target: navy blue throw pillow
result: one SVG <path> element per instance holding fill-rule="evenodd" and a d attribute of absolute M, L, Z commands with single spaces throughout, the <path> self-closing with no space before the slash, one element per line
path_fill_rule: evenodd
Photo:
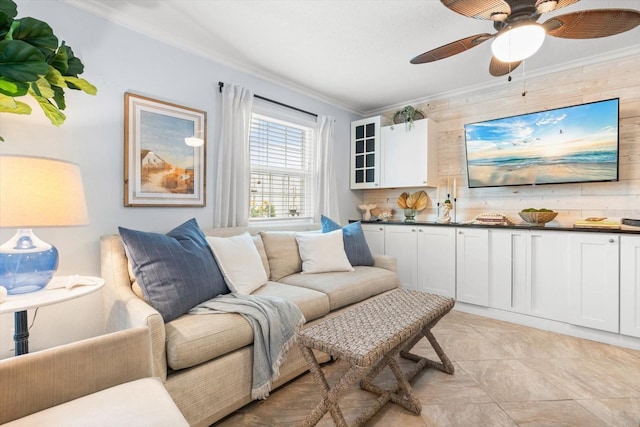
<path fill-rule="evenodd" d="M 204 235 L 194 218 L 165 234 L 145 232 L 119 227 L 119 232 L 124 244 L 135 276 L 141 288 L 145 300 L 161 314 L 166 323 L 182 315 L 197 304 L 229 291 Z"/>
<path fill-rule="evenodd" d="M 343 239 L 345 251 L 348 259 L 352 266 L 374 266 L 374 260 L 367 243 L 360 222 L 355 222 L 343 227 L 329 218 L 322 215 L 321 217 L 322 233 L 333 231 L 342 228 L 343 232 Z"/>

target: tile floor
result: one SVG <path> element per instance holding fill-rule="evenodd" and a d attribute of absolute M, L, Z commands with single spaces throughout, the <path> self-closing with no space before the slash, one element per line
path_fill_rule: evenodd
<path fill-rule="evenodd" d="M 455 365 L 454 376 L 430 368 L 417 375 L 411 383 L 422 404 L 421 415 L 413 415 L 397 405 L 389 403 L 366 425 L 414 427 L 437 426 L 589 426 L 640 427 L 640 352 L 459 312 L 454 310 L 442 319 L 434 329 L 434 334 Z M 252 426 L 298 426 L 320 399 L 320 394 L 310 374 L 306 374 L 272 393 L 267 400 L 254 402 L 217 423 L 216 427 Z M 375 400 L 373 395 L 359 389 L 356 383 L 348 394 L 341 399 L 340 405 L 347 422 L 351 422 L 366 403 Z M 337 361 L 323 366 L 329 381 L 338 377 L 348 367 L 345 363 Z M 437 358 L 424 339 L 414 348 L 414 352 Z M 334 426 L 330 415 L 326 414 L 318 426 Z M 392 378 L 388 368 L 379 379 L 383 384 Z"/>

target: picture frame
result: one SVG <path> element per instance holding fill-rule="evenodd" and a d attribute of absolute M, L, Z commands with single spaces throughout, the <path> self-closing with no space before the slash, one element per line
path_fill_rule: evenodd
<path fill-rule="evenodd" d="M 125 92 L 124 207 L 205 207 L 206 190 L 206 112 L 204 111 L 132 93 Z M 203 140 L 202 146 L 191 146 L 186 144 L 185 138 L 194 136 Z"/>

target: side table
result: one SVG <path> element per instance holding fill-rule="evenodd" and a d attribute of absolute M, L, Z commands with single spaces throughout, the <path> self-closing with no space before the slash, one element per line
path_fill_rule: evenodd
<path fill-rule="evenodd" d="M 27 310 L 55 304 L 65 301 L 75 299 L 87 295 L 100 289 L 104 284 L 104 279 L 99 277 L 85 276 L 55 276 L 47 286 L 41 290 L 34 292 L 15 295 L 9 295 L 5 301 L 0 304 L 0 314 L 9 313 L 14 313 L 14 321 L 15 331 L 14 335 L 15 351 L 15 355 L 25 354 L 29 352 L 28 345 L 29 332 L 27 318 Z M 70 287 L 65 286 L 69 283 L 74 285 Z"/>

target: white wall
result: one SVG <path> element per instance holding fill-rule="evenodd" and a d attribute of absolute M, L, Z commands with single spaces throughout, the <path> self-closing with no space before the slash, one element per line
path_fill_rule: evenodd
<path fill-rule="evenodd" d="M 262 79 L 177 49 L 53 0 L 18 0 L 18 17 L 31 16 L 49 23 L 58 36 L 65 39 L 85 65 L 84 77 L 99 88 L 95 97 L 76 91 L 67 91 L 66 121 L 59 129 L 50 124 L 36 105 L 31 116 L 0 114 L 0 133 L 6 141 L 0 143 L 0 154 L 20 154 L 53 157 L 78 163 L 82 171 L 91 224 L 85 227 L 35 230 L 37 235 L 56 246 L 60 253 L 59 274 L 99 275 L 99 236 L 117 232 L 118 225 L 150 231 L 165 232 L 187 219 L 195 217 L 203 228 L 212 227 L 215 145 L 219 129 L 220 96 L 218 92 L 218 81 L 241 84 L 250 88 L 257 94 L 313 112 L 334 116 L 336 120 L 335 143 L 336 173 L 342 222 L 357 215 L 357 197 L 348 188 L 349 173 L 348 168 L 350 122 L 358 117 L 352 113 Z M 208 134 L 206 208 L 123 208 L 124 144 L 124 93 L 128 91 L 207 111 Z M 102 307 L 100 292 L 78 300 L 41 308 L 31 331 L 30 350 L 38 350 L 102 333 Z M 0 315 L 0 359 L 13 355 L 13 315 Z M 3 228 L 0 232 L 0 242 L 6 241 L 16 230 Z"/>

